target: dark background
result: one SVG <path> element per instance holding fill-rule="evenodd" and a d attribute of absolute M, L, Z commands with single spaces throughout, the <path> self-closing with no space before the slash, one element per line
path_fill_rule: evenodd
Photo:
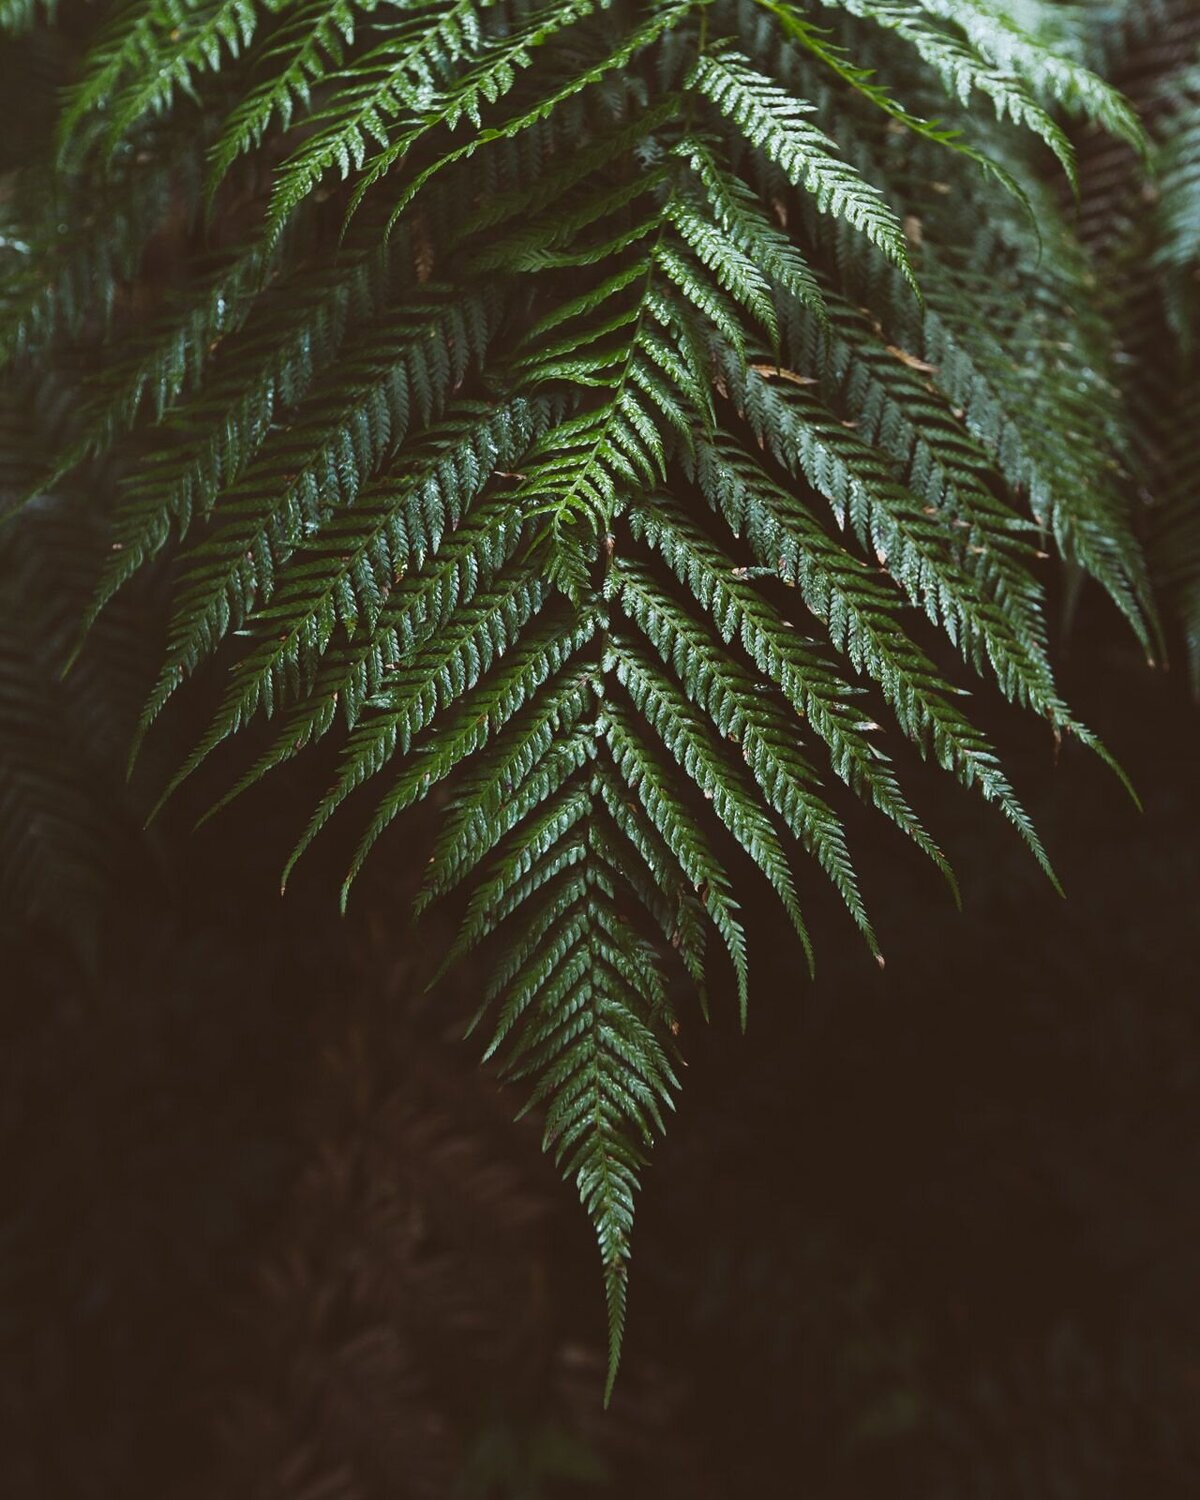
<path fill-rule="evenodd" d="M 88 743 L 89 769 L 118 831 L 104 834 L 105 869 L 7 933 L 0 1080 L 4 1192 L 0 1244 L 0 1493 L 15 1500 L 360 1500 L 469 1496 L 762 1497 L 1064 1497 L 1163 1500 L 1200 1494 L 1200 1014 L 1195 717 L 1181 676 L 1147 668 L 1105 605 L 1088 593 L 1059 652 L 1068 698 L 1125 764 L 1145 801 L 1140 813 L 1098 759 L 1005 711 L 993 723 L 1069 894 L 1061 901 L 1000 817 L 939 773 L 908 781 L 961 876 L 964 910 L 907 844 L 866 815 L 856 849 L 888 967 L 879 972 L 850 925 L 805 874 L 819 970 L 811 983 L 770 910 L 753 910 L 751 1025 L 740 1037 L 726 975 L 716 976 L 712 1025 L 683 1003 L 684 1095 L 641 1193 L 624 1366 L 611 1411 L 601 1411 L 603 1315 L 599 1268 L 584 1215 L 539 1148 L 537 1121 L 510 1123 L 520 1101 L 477 1067 L 477 1046 L 459 1040 L 481 973 L 463 967 L 433 995 L 424 988 L 451 931 L 447 914 L 413 932 L 406 915 L 425 827 L 419 821 L 386 843 L 345 920 L 335 906 L 344 853 L 333 834 L 280 900 L 277 873 L 324 771 L 305 767 L 193 833 L 211 789 L 200 780 L 144 835 L 139 821 L 165 762 L 152 751 L 126 792 L 118 722 L 110 742 Z"/>

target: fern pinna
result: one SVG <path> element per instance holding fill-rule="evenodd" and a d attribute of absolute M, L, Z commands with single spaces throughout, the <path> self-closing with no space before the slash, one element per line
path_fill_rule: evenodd
<path fill-rule="evenodd" d="M 0 339 L 13 370 L 54 362 L 84 374 L 77 428 L 39 489 L 113 486 L 113 540 L 91 618 L 165 548 L 175 554 L 175 597 L 163 663 L 142 717 L 142 734 L 210 658 L 224 665 L 222 702 L 177 780 L 256 720 L 273 728 L 229 796 L 329 736 L 341 745 L 337 776 L 298 839 L 293 863 L 355 792 L 365 826 L 346 886 L 378 838 L 437 787 L 448 802 L 417 905 L 463 891 L 464 919 L 450 959 L 487 944 L 493 976 L 476 1019 L 485 1049 L 545 1116 L 545 1142 L 576 1186 L 598 1234 L 609 1306 L 610 1386 L 620 1350 L 638 1175 L 677 1090 L 677 970 L 703 992 L 714 934 L 745 1017 L 750 963 L 740 909 L 758 866 L 811 955 L 804 889 L 827 878 L 878 957 L 845 835 L 839 782 L 893 823 L 954 883 L 947 861 L 906 794 L 891 748 L 904 740 L 999 808 L 1050 874 L 1038 835 L 963 695 L 973 673 L 1062 733 L 1095 743 L 1059 695 L 1049 663 L 1039 563 L 1049 545 L 1104 587 L 1149 650 L 1157 650 L 1145 568 L 1132 532 L 1118 384 L 1095 277 L 1073 229 L 1074 129 L 1097 128 L 1140 151 L 1142 130 L 1121 96 L 1085 68 L 1045 0 L 682 0 L 133 0 L 69 24 L 39 0 L 6 0 L 0 15 L 46 95 L 1 210 Z M 164 242 L 176 259 L 149 308 L 139 270 Z"/>

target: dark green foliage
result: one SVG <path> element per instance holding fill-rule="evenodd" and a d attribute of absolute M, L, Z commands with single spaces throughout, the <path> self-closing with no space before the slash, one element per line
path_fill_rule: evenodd
<path fill-rule="evenodd" d="M 107 542 L 105 520 L 77 496 L 41 496 L 14 518 L 14 505 L 35 481 L 69 417 L 72 390 L 52 376 L 34 384 L 16 380 L 0 402 L 0 647 L 0 933 L 6 939 L 24 932 L 69 955 L 83 973 L 91 973 L 115 871 L 138 866 L 138 803 L 119 773 L 153 656 L 140 634 L 147 607 L 144 590 L 133 589 L 98 621 L 75 674 L 62 672 L 79 634 L 80 613 L 94 588 L 96 563 Z"/>
<path fill-rule="evenodd" d="M 1126 82 L 1147 119 L 1153 142 L 1149 187 L 1118 153 L 1105 153 L 1096 164 L 1097 190 L 1086 225 L 1118 295 L 1117 320 L 1126 354 L 1122 375 L 1134 428 L 1136 468 L 1142 494 L 1151 506 L 1148 558 L 1165 602 L 1182 626 L 1193 692 L 1200 697 L 1200 448 L 1196 436 L 1200 410 L 1200 19 L 1192 5 L 1162 0 L 1150 26 L 1138 7 L 1124 7 L 1108 34 L 1098 33 L 1098 57 Z"/>
<path fill-rule="evenodd" d="M 54 370 L 76 390 L 76 424 L 26 491 L 114 494 L 111 550 L 88 619 L 99 630 L 130 580 L 170 551 L 175 577 L 168 637 L 141 719 L 139 740 L 189 679 L 213 664 L 224 685 L 214 717 L 168 790 L 251 726 L 271 726 L 230 796 L 322 740 L 340 748 L 333 784 L 303 829 L 287 870 L 348 801 L 365 827 L 349 875 L 398 816 L 439 788 L 447 808 L 420 904 L 465 888 L 455 957 L 481 944 L 495 956 L 478 1024 L 544 1119 L 545 1143 L 576 1184 L 599 1237 L 609 1304 L 610 1389 L 619 1353 L 637 1178 L 675 1091 L 676 969 L 705 989 L 708 927 L 728 954 L 744 1019 L 749 965 L 739 905 L 763 875 L 814 961 L 803 909 L 807 881 L 827 878 L 882 963 L 850 856 L 839 782 L 894 823 L 954 882 L 944 856 L 902 787 L 908 745 L 998 806 L 1054 879 L 1038 835 L 966 699 L 976 677 L 1062 734 L 1098 747 L 1054 685 L 1039 569 L 1049 546 L 1106 590 L 1149 652 L 1159 639 L 1129 480 L 1142 458 L 1128 428 L 1107 303 L 1087 250 L 1046 177 L 1055 160 L 1078 183 L 1071 125 L 1109 133 L 1130 156 L 1146 142 L 1125 98 L 1086 67 L 1073 8 L 976 0 L 725 1 L 598 5 L 589 0 L 444 0 L 414 8 L 349 0 L 135 0 L 110 13 L 43 81 L 67 91 L 0 198 L 0 348 L 17 383 Z M 1187 348 L 1196 222 L 1195 112 L 1177 90 L 1159 130 L 1162 188 L 1153 228 L 1166 317 Z M 1196 512 L 1189 456 L 1157 449 L 1164 581 L 1196 628 Z M 58 33 L 45 13 L 21 4 L 0 12 L 19 55 Z"/>

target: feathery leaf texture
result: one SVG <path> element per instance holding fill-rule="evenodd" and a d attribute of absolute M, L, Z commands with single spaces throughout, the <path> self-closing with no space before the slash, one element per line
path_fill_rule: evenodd
<path fill-rule="evenodd" d="M 1054 879 L 1038 834 L 968 705 L 972 679 L 1104 754 L 1058 693 L 1048 653 L 1040 562 L 1049 543 L 1108 592 L 1149 650 L 1159 634 L 1128 497 L 1136 447 L 1128 439 L 1099 280 L 1043 173 L 1047 146 L 1076 185 L 1070 115 L 1142 150 L 1143 130 L 1122 95 L 1083 65 L 1070 28 L 1025 30 L 993 0 L 257 0 L 131 0 L 105 5 L 42 109 L 45 139 L 0 204 L 0 354 L 15 383 L 61 369 L 78 413 L 55 458 L 13 491 L 111 496 L 111 545 L 86 622 L 100 631 L 131 581 L 173 558 L 169 635 L 137 739 L 202 669 L 222 682 L 208 726 L 166 790 L 253 728 L 258 745 L 219 807 L 322 741 L 339 753 L 331 784 L 299 833 L 284 876 L 335 817 L 363 828 L 342 895 L 394 822 L 437 790 L 442 819 L 416 905 L 458 899 L 462 926 L 447 963 L 482 946 L 493 975 L 475 1022 L 503 1075 L 519 1084 L 597 1231 L 608 1305 L 611 1391 L 624 1328 L 634 1197 L 677 1089 L 680 986 L 732 991 L 746 1023 L 750 958 L 740 905 L 765 881 L 815 962 L 804 910 L 813 879 L 827 881 L 882 964 L 848 841 L 843 798 L 851 793 L 901 831 L 955 884 L 947 860 L 902 786 L 911 749 L 996 805 Z M 1197 114 L 1181 110 L 1161 130 L 1155 262 L 1176 328 L 1195 289 Z M 58 24 L 51 8 L 7 0 L 0 18 L 14 45 Z M 1195 557 L 1194 473 L 1165 507 Z M 1195 566 L 1167 580 L 1196 622 Z"/>

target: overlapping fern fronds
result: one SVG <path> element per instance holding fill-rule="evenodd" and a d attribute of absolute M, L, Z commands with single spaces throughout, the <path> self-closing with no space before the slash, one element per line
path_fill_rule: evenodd
<path fill-rule="evenodd" d="M 1083 66 L 1066 38 L 1025 29 L 995 0 L 431 0 L 131 0 L 79 39 L 45 151 L 15 173 L 0 250 L 0 346 L 15 369 L 56 363 L 83 372 L 78 429 L 47 482 L 114 489 L 113 544 L 92 617 L 165 548 L 176 554 L 176 595 L 163 664 L 142 718 L 144 732 L 203 664 L 224 664 L 224 696 L 180 778 L 253 722 L 271 720 L 270 741 L 230 796 L 321 740 L 342 746 L 335 781 L 301 833 L 293 861 L 352 798 L 364 828 L 350 876 L 396 818 L 446 782 L 450 801 L 418 904 L 464 892 L 458 955 L 487 944 L 494 977 L 479 1016 L 488 1051 L 544 1112 L 546 1144 L 575 1182 L 599 1238 L 609 1304 L 610 1382 L 619 1356 L 637 1179 L 676 1090 L 677 971 L 725 988 L 705 949 L 715 932 L 745 1015 L 750 963 L 740 910 L 759 871 L 812 955 L 804 899 L 814 877 L 829 881 L 878 955 L 844 828 L 843 787 L 883 814 L 953 881 L 946 859 L 903 788 L 906 743 L 999 808 L 1049 872 L 1039 837 L 965 697 L 976 676 L 1061 733 L 1095 743 L 1058 694 L 1047 652 L 1040 563 L 1049 544 L 1103 586 L 1149 648 L 1157 632 L 1130 513 L 1121 407 L 1093 272 L 1044 177 L 1056 164 L 1076 178 L 1069 124 L 1083 119 L 1140 150 L 1142 133 L 1123 97 Z M 22 48 L 53 22 L 21 4 L 3 13 Z M 144 268 L 165 239 L 172 259 L 147 307 Z"/>
<path fill-rule="evenodd" d="M 1193 694 L 1200 698 L 1200 443 L 1195 439 L 1200 412 L 1200 13 L 1184 0 L 1157 0 L 1149 15 L 1142 8 L 1113 0 L 1103 26 L 1091 34 L 1097 61 L 1122 82 L 1137 99 L 1152 137 L 1151 180 L 1146 184 L 1122 151 L 1095 149 L 1094 185 L 1084 224 L 1115 294 L 1116 318 L 1125 352 L 1121 379 L 1133 425 L 1139 487 L 1148 509 L 1149 558 L 1156 585 L 1183 635 Z"/>
<path fill-rule="evenodd" d="M 1148 333 L 1161 322 L 1137 325 L 1132 308 L 1126 319 L 1137 360 L 1139 430 L 1147 461 L 1149 490 L 1156 507 L 1149 549 L 1156 579 L 1184 631 L 1193 692 L 1200 699 L 1200 445 L 1196 437 L 1200 420 L 1200 18 L 1194 29 L 1194 64 L 1169 79 L 1170 110 L 1159 126 L 1157 157 L 1159 196 L 1150 222 L 1154 243 L 1151 261 L 1169 341 L 1153 345 Z M 1164 343 L 1172 355 L 1163 360 Z"/>

